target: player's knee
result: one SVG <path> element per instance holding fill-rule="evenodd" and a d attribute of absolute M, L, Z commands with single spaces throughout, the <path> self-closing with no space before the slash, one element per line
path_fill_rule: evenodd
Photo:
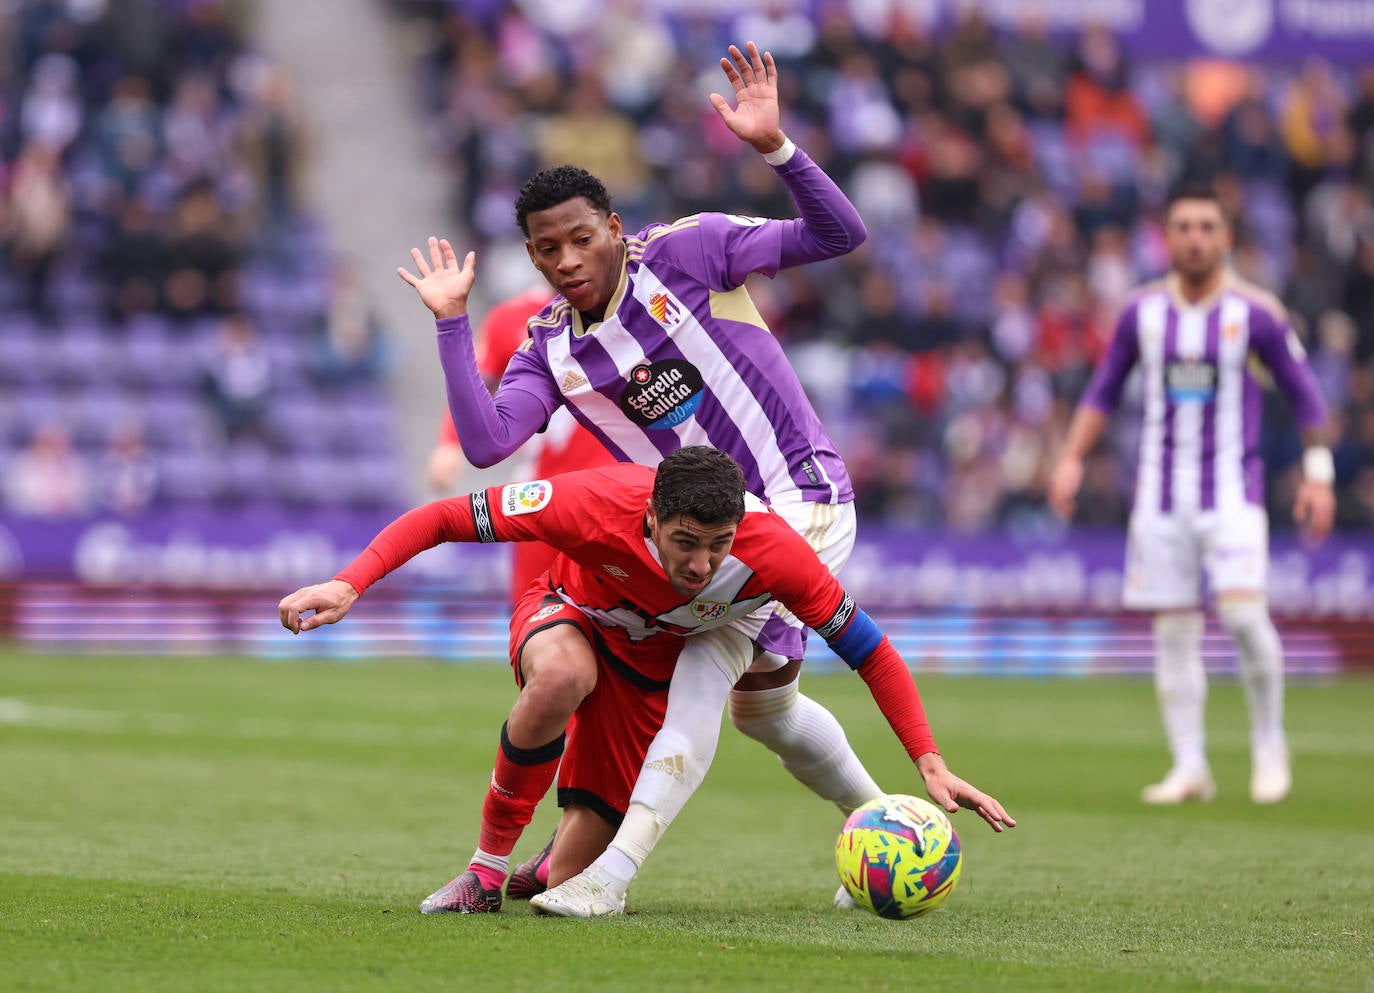
<path fill-rule="evenodd" d="M 1218 595 L 1216 608 L 1218 618 L 1229 631 L 1245 626 L 1260 618 L 1268 619 L 1268 611 L 1267 600 L 1263 594 L 1257 591 L 1229 591 Z"/>
<path fill-rule="evenodd" d="M 1204 617 L 1201 611 L 1194 610 L 1164 611 L 1155 614 L 1153 621 L 1153 631 L 1158 653 L 1166 661 L 1195 654 L 1199 647 L 1204 625 Z"/>
<path fill-rule="evenodd" d="M 792 682 L 781 686 L 758 690 L 744 690 L 737 688 L 729 693 L 729 713 L 732 724 L 743 733 L 751 737 L 758 737 L 758 733 L 763 729 L 772 727 L 790 716 L 796 704 L 798 696 L 797 682 Z"/>
<path fill-rule="evenodd" d="M 525 682 L 520 695 L 527 705 L 549 712 L 556 711 L 570 715 L 587 695 L 595 688 L 597 673 L 595 661 L 585 642 L 564 640 L 546 642 L 531 651 L 529 646 L 522 660 Z"/>
<path fill-rule="evenodd" d="M 1238 593 L 1218 597 L 1217 612 L 1219 620 L 1242 650 L 1242 656 L 1261 654 L 1268 655 L 1278 652 L 1278 637 L 1269 614 L 1266 598 L 1259 594 Z M 1266 651 L 1272 645 L 1272 651 Z"/>

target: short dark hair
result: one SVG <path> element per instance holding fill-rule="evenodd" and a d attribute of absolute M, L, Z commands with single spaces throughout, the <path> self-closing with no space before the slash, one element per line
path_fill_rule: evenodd
<path fill-rule="evenodd" d="M 741 522 L 745 511 L 744 496 L 746 489 L 744 477 L 740 467 L 729 455 L 707 446 L 687 446 L 670 453 L 658 466 L 651 500 L 659 521 L 676 516 L 689 516 L 706 525 L 723 525 Z"/>
<path fill-rule="evenodd" d="M 1166 199 L 1165 210 L 1166 217 L 1177 202 L 1184 200 L 1202 200 L 1209 201 L 1217 205 L 1225 218 L 1226 212 L 1216 188 L 1211 184 L 1194 180 L 1179 182 L 1170 190 Z"/>
<path fill-rule="evenodd" d="M 584 169 L 570 165 L 563 165 L 539 171 L 525 183 L 515 201 L 516 222 L 528 238 L 529 232 L 527 220 L 529 214 L 554 207 L 578 197 L 585 197 L 594 208 L 604 215 L 610 215 L 612 208 L 610 195 L 601 180 Z"/>

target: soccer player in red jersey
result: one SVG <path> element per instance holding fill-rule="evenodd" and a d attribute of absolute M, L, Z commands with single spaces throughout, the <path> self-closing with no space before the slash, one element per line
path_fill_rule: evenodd
<path fill-rule="evenodd" d="M 646 749 L 663 722 L 672 672 L 685 638 L 710 637 L 732 630 L 753 639 L 768 615 L 758 609 L 776 599 L 825 638 L 834 651 L 861 675 L 914 763 L 931 798 L 948 810 L 973 809 L 996 830 L 1016 824 L 999 802 L 949 771 L 937 749 L 914 681 L 904 661 L 863 610 L 854 603 L 809 545 L 783 518 L 745 491 L 744 476 L 730 456 L 703 446 L 688 446 L 668 455 L 657 469 L 621 463 L 527 483 L 508 484 L 414 509 L 387 527 L 332 581 L 293 592 L 279 603 L 281 624 L 296 633 L 339 621 L 370 585 L 420 552 L 443 541 L 544 541 L 560 550 L 542 588 L 533 586 L 517 606 L 511 624 L 511 660 L 521 691 L 506 723 L 484 807 L 479 847 L 467 870 L 421 904 L 422 913 L 499 911 L 510 852 L 557 773 L 563 815 L 548 862 L 554 886 L 583 870 L 608 845 L 626 812 Z M 623 892 L 595 907 L 595 915 L 623 911 Z M 514 736 L 553 744 L 526 750 L 510 744 Z"/>

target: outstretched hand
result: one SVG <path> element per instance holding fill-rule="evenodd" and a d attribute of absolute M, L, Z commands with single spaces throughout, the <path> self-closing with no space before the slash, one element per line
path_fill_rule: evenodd
<path fill-rule="evenodd" d="M 283 626 L 295 634 L 340 621 L 347 613 L 359 595 L 352 585 L 341 580 L 331 580 L 325 583 L 305 587 L 283 598 L 279 603 L 279 616 Z M 305 618 L 301 615 L 314 610 L 314 614 Z"/>
<path fill-rule="evenodd" d="M 411 255 L 417 267 L 418 276 L 401 266 L 396 269 L 398 276 L 417 291 L 421 299 L 437 319 L 456 316 L 466 313 L 467 299 L 475 280 L 475 252 L 469 251 L 460 266 L 454 249 L 449 241 L 431 236 L 428 240 L 429 257 L 428 262 L 419 248 L 412 248 Z"/>
<path fill-rule="evenodd" d="M 781 131 L 776 66 L 771 53 L 760 54 L 756 44 L 751 41 L 746 44 L 747 56 L 735 45 L 729 47 L 730 58 L 721 58 L 721 66 L 734 91 L 737 105 L 732 109 L 726 98 L 718 93 L 711 93 L 709 100 L 728 128 L 742 140 L 749 143 L 763 154 L 781 148 L 786 138 Z"/>
<path fill-rule="evenodd" d="M 924 780 L 927 792 L 933 802 L 949 813 L 955 813 L 960 807 L 973 810 L 997 832 L 1002 832 L 1005 827 L 1016 827 L 1016 822 L 1005 810 L 999 801 L 951 772 L 937 753 L 929 753 L 920 757 L 917 764 Z"/>

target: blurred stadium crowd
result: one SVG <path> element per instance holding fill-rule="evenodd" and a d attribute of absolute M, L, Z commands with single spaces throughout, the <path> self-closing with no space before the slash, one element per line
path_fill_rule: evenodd
<path fill-rule="evenodd" d="M 1056 36 L 1030 19 L 1015 32 L 993 32 L 973 13 L 937 39 L 887 4 L 833 3 L 809 17 L 796 4 L 766 0 L 736 14 L 665 15 L 632 1 L 391 0 L 418 27 L 415 93 L 424 104 L 433 148 L 451 165 L 455 214 L 473 248 L 510 250 L 516 235 L 511 204 L 522 181 L 538 167 L 574 160 L 605 179 L 629 228 L 706 209 L 791 217 L 791 202 L 766 165 L 722 128 L 704 95 L 724 87 L 717 60 L 729 43 L 755 38 L 780 64 L 785 129 L 843 185 L 868 222 L 871 240 L 852 257 L 751 286 L 850 463 L 865 520 L 955 529 L 1052 528 L 1043 489 L 1068 417 L 1130 286 L 1165 269 L 1160 207 L 1168 186 L 1184 176 L 1216 181 L 1239 224 L 1235 267 L 1287 301 L 1336 416 L 1340 525 L 1374 525 L 1374 67 L 1135 61 L 1103 30 Z M 248 499 L 375 506 L 404 498 L 393 419 L 383 391 L 386 339 L 348 268 L 300 206 L 296 187 L 308 146 L 287 73 L 246 44 L 239 4 L 217 0 L 27 0 L 0 11 L 0 237 L 0 496 L 9 510 L 37 515 Z M 1123 523 L 1132 479 L 1132 419 L 1121 417 L 1110 449 L 1091 461 L 1080 505 L 1086 523 Z M 1299 447 L 1281 401 L 1274 401 L 1264 442 L 1274 526 L 1287 523 Z"/>
<path fill-rule="evenodd" d="M 384 339 L 346 264 L 328 252 L 320 228 L 299 210 L 296 187 L 305 145 L 286 72 L 247 45 L 239 4 L 198 0 L 136 4 L 97 0 L 25 0 L 0 11 L 0 226 L 5 264 L 0 272 L 0 492 L 8 510 L 42 517 L 107 509 L 128 514 L 162 506 L 243 502 L 393 504 L 401 492 L 390 407 L 383 391 Z"/>
<path fill-rule="evenodd" d="M 416 87 L 435 125 L 430 139 L 453 167 L 456 212 L 469 222 L 476 247 L 513 237 L 511 203 L 523 180 L 538 167 L 572 160 L 604 178 L 629 229 L 703 210 L 792 217 L 792 203 L 767 166 L 721 126 L 705 97 L 726 87 L 717 63 L 728 44 L 754 38 L 779 62 L 785 130 L 842 184 L 871 228 L 869 243 L 842 261 L 750 285 L 850 463 L 864 520 L 969 530 L 999 527 L 1051 528 L 1043 490 L 1067 420 L 1129 287 L 1166 269 L 1160 208 L 1170 184 L 1185 178 L 1215 181 L 1237 222 L 1236 269 L 1286 300 L 1340 424 L 1336 453 L 1342 527 L 1374 524 L 1374 65 L 1352 73 L 1315 61 L 1299 66 L 1137 62 L 1101 28 L 1063 37 L 1030 18 L 1015 32 L 995 32 L 973 11 L 937 38 L 895 4 L 762 2 L 728 15 L 711 3 L 687 14 L 658 13 L 648 4 L 583 0 L 398 2 L 396 8 L 426 17 L 426 50 Z M 1122 417 L 1110 449 L 1091 461 L 1079 505 L 1084 522 L 1124 523 L 1132 482 L 1133 424 Z M 1299 445 L 1285 409 L 1274 400 L 1264 443 L 1273 523 L 1288 526 Z"/>

